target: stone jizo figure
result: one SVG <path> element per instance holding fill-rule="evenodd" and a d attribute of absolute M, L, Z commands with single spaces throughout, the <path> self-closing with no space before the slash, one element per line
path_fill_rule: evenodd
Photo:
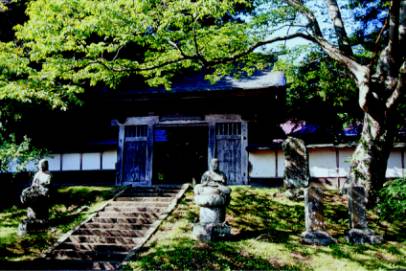
<path fill-rule="evenodd" d="M 212 159 L 210 165 L 210 169 L 203 174 L 201 180 L 201 184 L 205 184 L 209 185 L 213 183 L 214 184 L 219 184 L 226 185 L 227 183 L 227 179 L 226 175 L 222 172 L 220 171 L 219 166 L 219 160 L 215 158 L 216 159 Z"/>
<path fill-rule="evenodd" d="M 34 175 L 33 180 L 31 186 L 23 190 L 20 198 L 23 205 L 27 207 L 27 218 L 20 223 L 19 228 L 19 234 L 22 235 L 30 232 L 34 232 L 43 230 L 47 228 L 48 224 L 49 209 L 48 202 L 50 195 L 49 191 L 49 187 L 51 183 L 51 175 L 48 168 L 48 162 L 45 158 L 39 161 L 38 166 L 39 171 Z"/>
<path fill-rule="evenodd" d="M 199 223 L 194 224 L 193 235 L 198 239 L 202 241 L 208 241 L 213 240 L 230 235 L 230 227 L 225 223 L 226 208 L 230 201 L 231 189 L 225 185 L 227 181 L 225 174 L 219 170 L 219 162 L 216 158 L 211 161 L 211 169 L 203 174 L 201 184 L 196 185 L 194 189 L 195 197 L 194 199 L 196 204 L 200 207 Z"/>

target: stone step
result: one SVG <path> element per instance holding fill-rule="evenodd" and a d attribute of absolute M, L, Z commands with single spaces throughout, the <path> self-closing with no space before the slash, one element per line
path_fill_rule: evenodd
<path fill-rule="evenodd" d="M 138 218 L 157 219 L 160 215 L 161 214 L 154 212 L 119 212 L 107 211 L 103 211 L 98 214 L 97 213 L 97 217 L 106 218 Z"/>
<path fill-rule="evenodd" d="M 174 197 L 178 194 L 177 193 L 173 192 L 147 192 L 149 193 L 141 192 L 134 192 L 130 193 L 124 193 L 119 197 Z"/>
<path fill-rule="evenodd" d="M 124 192 L 124 194 L 139 193 L 141 192 L 146 193 L 164 193 L 162 192 L 171 193 L 175 193 L 179 192 L 180 188 L 173 188 L 155 187 L 135 187 L 133 188 L 127 188 Z"/>
<path fill-rule="evenodd" d="M 170 197 L 142 197 L 124 196 L 120 196 L 115 199 L 115 202 L 119 202 L 123 201 L 128 202 L 140 202 L 146 201 L 151 202 L 169 202 L 174 198 Z"/>
<path fill-rule="evenodd" d="M 145 206 L 139 206 L 135 207 L 127 206 L 120 206 L 114 205 L 116 206 L 106 206 L 103 211 L 108 212 L 113 212 L 132 213 L 148 213 L 152 212 L 159 213 L 163 211 L 165 209 L 164 208 Z"/>
<path fill-rule="evenodd" d="M 100 252 L 127 252 L 131 250 L 135 245 L 136 244 L 123 244 L 119 245 L 114 243 L 90 243 L 80 242 L 82 243 L 74 242 L 65 242 L 61 244 L 55 249 L 60 250 L 64 250 L 68 249 L 75 250 L 82 250 Z"/>
<path fill-rule="evenodd" d="M 99 252 L 83 250 L 63 249 L 56 249 L 49 255 L 51 259 L 64 260 L 100 260 L 104 261 L 108 260 L 119 261 L 125 260 L 124 259 L 128 253 L 126 252 Z"/>
<path fill-rule="evenodd" d="M 70 236 L 69 236 L 66 242 L 79 243 L 94 243 L 98 244 L 102 243 L 106 244 L 127 245 L 136 245 L 143 238 L 138 238 L 119 236 L 106 236 L 84 235 L 74 234 Z"/>
<path fill-rule="evenodd" d="M 157 218 L 147 217 L 134 217 L 136 218 L 128 217 L 102 217 L 96 216 L 91 219 L 91 222 L 98 223 L 122 223 L 141 224 L 152 224 L 156 219 Z"/>
<path fill-rule="evenodd" d="M 109 206 L 129 207 L 152 207 L 157 208 L 161 207 L 166 208 L 169 204 L 169 202 L 164 202 L 146 201 L 114 201 L 109 204 Z"/>
<path fill-rule="evenodd" d="M 145 235 L 146 230 L 126 230 L 106 229 L 88 229 L 78 228 L 74 233 L 74 234 L 81 235 L 92 235 L 106 237 L 141 237 Z"/>
<path fill-rule="evenodd" d="M 152 224 L 145 224 L 125 223 L 104 223 L 88 222 L 81 226 L 80 229 L 103 229 L 122 230 L 143 230 L 147 229 L 152 226 L 150 225 Z"/>

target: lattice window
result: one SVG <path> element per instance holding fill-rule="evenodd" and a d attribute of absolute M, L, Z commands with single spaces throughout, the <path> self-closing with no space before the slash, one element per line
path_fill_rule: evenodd
<path fill-rule="evenodd" d="M 125 137 L 128 138 L 132 138 L 145 137 L 147 136 L 147 132 L 148 126 L 146 125 L 137 125 L 135 126 L 126 126 L 125 129 Z"/>
<path fill-rule="evenodd" d="M 229 135 L 241 135 L 241 123 L 217 123 L 216 126 L 216 135 L 226 136 Z"/>

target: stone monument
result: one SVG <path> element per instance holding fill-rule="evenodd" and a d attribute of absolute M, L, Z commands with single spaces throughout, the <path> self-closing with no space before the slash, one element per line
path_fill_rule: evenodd
<path fill-rule="evenodd" d="M 324 245 L 328 245 L 332 243 L 336 243 L 336 240 L 329 235 L 324 229 L 324 225 L 323 202 L 323 194 L 322 187 L 318 184 L 311 182 L 308 187 L 304 189 L 305 209 L 305 223 L 306 231 L 301 234 L 302 242 L 307 244 Z"/>
<path fill-rule="evenodd" d="M 375 235 L 373 231 L 368 228 L 366 208 L 367 198 L 366 192 L 364 186 L 355 184 L 348 187 L 346 191 L 348 195 L 348 206 L 350 218 L 350 230 L 346 233 L 346 237 L 347 241 L 358 244 L 362 244 L 366 243 L 375 244 L 382 242 L 382 237 Z"/>
<path fill-rule="evenodd" d="M 194 199 L 196 204 L 200 207 L 199 223 L 194 224 L 193 230 L 193 234 L 198 240 L 205 241 L 210 241 L 229 236 L 231 228 L 225 223 L 226 209 L 230 201 L 231 189 L 226 186 L 227 182 L 227 179 L 224 173 L 220 171 L 218 158 L 211 161 L 211 168 L 202 175 L 201 183 L 195 186 L 194 191 L 195 195 Z"/>
<path fill-rule="evenodd" d="M 308 161 L 308 154 L 307 149 L 303 140 L 296 138 L 292 137 L 288 137 L 282 144 L 282 148 L 284 153 L 285 159 L 284 182 L 285 187 L 288 189 L 287 196 L 291 199 L 297 200 L 303 198 L 303 188 L 307 187 L 309 184 L 310 177 Z"/>
<path fill-rule="evenodd" d="M 38 166 L 39 171 L 35 174 L 32 183 L 30 187 L 24 189 L 20 197 L 22 204 L 27 207 L 27 219 L 24 219 L 20 224 L 18 230 L 19 235 L 23 235 L 27 233 L 35 232 L 44 230 L 48 227 L 49 205 L 48 201 L 50 196 L 49 188 L 51 181 L 51 176 L 48 169 L 48 162 L 45 158 L 39 161 Z"/>

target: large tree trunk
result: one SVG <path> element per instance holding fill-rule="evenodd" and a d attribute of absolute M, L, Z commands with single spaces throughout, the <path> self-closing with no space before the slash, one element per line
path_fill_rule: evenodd
<path fill-rule="evenodd" d="M 364 118 L 362 134 L 359 142 L 352 157 L 352 162 L 349 175 L 348 185 L 360 184 L 365 187 L 367 193 L 368 203 L 369 206 L 373 206 L 376 202 L 379 190 L 383 185 L 385 181 L 385 177 L 389 155 L 392 148 L 394 136 L 393 131 L 393 121 L 387 116 L 379 121 L 372 117 L 369 113 L 365 113 Z"/>

